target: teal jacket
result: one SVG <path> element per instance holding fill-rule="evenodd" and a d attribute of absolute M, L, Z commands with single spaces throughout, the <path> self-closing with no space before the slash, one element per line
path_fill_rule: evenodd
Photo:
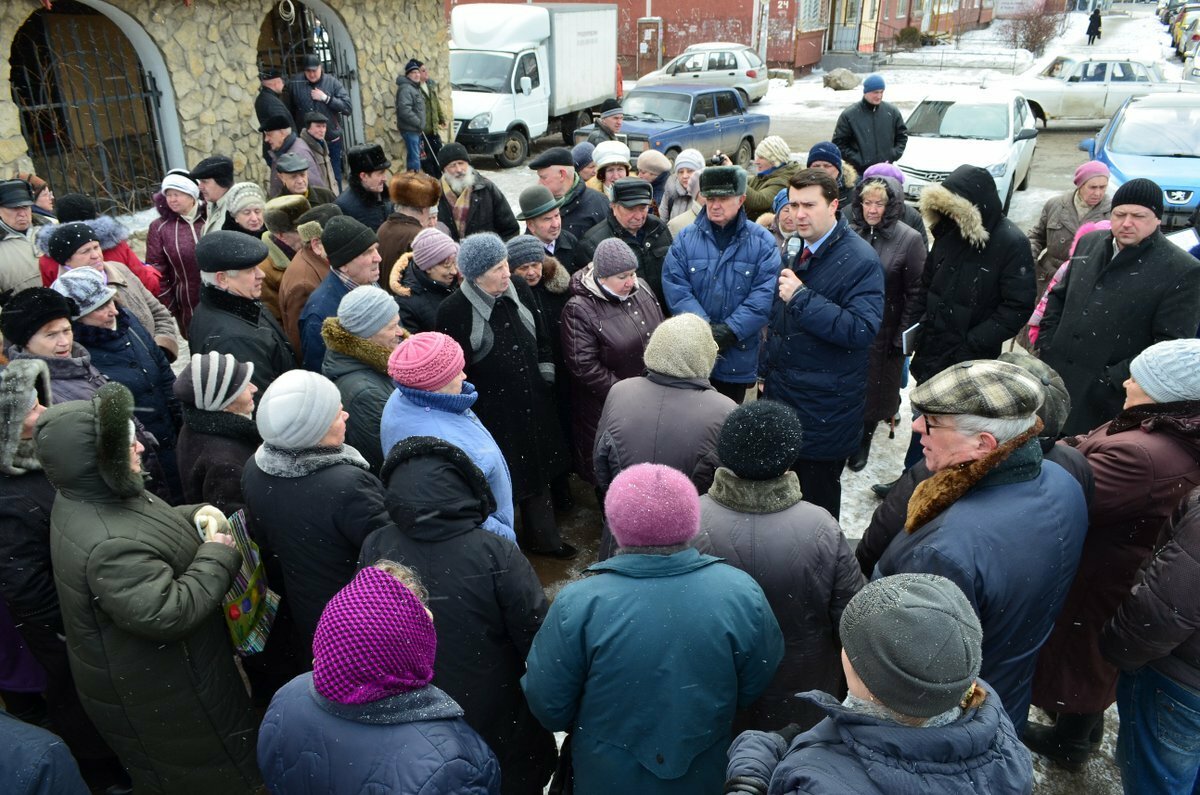
<path fill-rule="evenodd" d="M 751 577 L 711 556 L 689 549 L 671 555 L 621 554 L 590 567 L 586 578 L 567 586 L 556 599 L 533 643 L 522 682 L 531 710 L 548 730 L 571 732 L 576 793 L 692 793 L 721 792 L 734 712 L 753 703 L 771 680 L 783 653 L 783 637 L 763 592 Z"/>

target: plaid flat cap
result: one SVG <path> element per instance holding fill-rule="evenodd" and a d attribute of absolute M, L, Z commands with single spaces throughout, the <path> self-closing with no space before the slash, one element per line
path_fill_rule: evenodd
<path fill-rule="evenodd" d="M 910 397 L 912 406 L 923 414 L 940 415 L 956 415 L 967 414 L 990 418 L 1013 418 L 1026 417 L 1035 413 L 1043 401 L 1044 391 L 1040 383 L 1022 368 L 1014 364 L 992 360 L 975 360 L 960 363 L 947 368 L 914 389 Z"/>

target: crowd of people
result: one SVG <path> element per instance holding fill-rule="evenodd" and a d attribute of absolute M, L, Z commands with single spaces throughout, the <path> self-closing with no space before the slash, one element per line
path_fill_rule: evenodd
<path fill-rule="evenodd" d="M 342 148 L 346 90 L 312 57 L 296 80 L 264 67 L 255 107 L 271 177 L 264 191 L 220 152 L 163 175 L 142 260 L 92 196 L 55 194 L 32 174 L 0 182 L 0 496 L 0 737 L 0 780 L 10 792 L 489 792 L 666 793 L 1031 792 L 1031 750 L 1075 771 L 1095 752 L 1109 705 L 1121 712 L 1117 759 L 1127 793 L 1186 792 L 1197 786 L 1200 695 L 1195 575 L 1200 530 L 1200 261 L 1162 235 L 1163 190 L 1149 179 L 1132 178 L 1110 193 L 1104 164 L 1085 162 L 1027 235 L 1005 216 L 989 171 L 965 164 L 907 206 L 898 160 L 908 135 L 877 74 L 832 135 L 799 157 L 779 135 L 757 143 L 754 173 L 696 152 L 630 154 L 618 101 L 607 101 L 588 141 L 539 153 L 515 209 L 457 142 L 440 140 L 445 118 L 423 64 L 412 59 L 397 80 L 397 124 L 407 148 L 401 171 L 377 143 Z M 839 526 L 843 470 L 865 467 L 880 422 L 897 429 L 904 378 L 914 379 L 907 469 L 873 488 L 882 499 L 857 547 Z M 549 601 L 529 558 L 577 559 L 562 526 L 592 496 L 602 509 L 597 560 Z M 1054 722 L 1030 721 L 1031 704 Z"/>

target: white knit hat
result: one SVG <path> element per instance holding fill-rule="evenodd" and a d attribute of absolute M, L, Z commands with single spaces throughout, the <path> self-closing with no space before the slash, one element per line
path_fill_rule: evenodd
<path fill-rule="evenodd" d="M 598 169 L 608 165 L 621 164 L 629 166 L 631 158 L 631 152 L 627 145 L 618 141 L 603 141 L 594 148 L 593 159 Z"/>

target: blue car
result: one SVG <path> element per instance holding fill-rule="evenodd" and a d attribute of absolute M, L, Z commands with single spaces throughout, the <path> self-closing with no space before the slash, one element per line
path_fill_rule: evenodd
<path fill-rule="evenodd" d="M 1200 94 L 1178 93 L 1133 97 L 1124 102 L 1096 137 L 1081 141 L 1079 148 L 1109 167 L 1114 188 L 1134 178 L 1149 178 L 1162 187 L 1164 194 L 1163 229 L 1188 227 L 1192 215 L 1200 204 Z"/>
<path fill-rule="evenodd" d="M 657 149 L 672 159 L 684 148 L 694 148 L 709 158 L 719 151 L 728 154 L 734 163 L 749 168 L 755 148 L 769 133 L 770 118 L 766 115 L 748 112 L 738 91 L 733 88 L 707 85 L 637 87 L 626 94 L 622 102 L 624 118 L 618 138 L 628 145 L 633 157 L 648 149 Z M 575 142 L 584 141 L 595 128 L 594 124 L 575 131 Z"/>

